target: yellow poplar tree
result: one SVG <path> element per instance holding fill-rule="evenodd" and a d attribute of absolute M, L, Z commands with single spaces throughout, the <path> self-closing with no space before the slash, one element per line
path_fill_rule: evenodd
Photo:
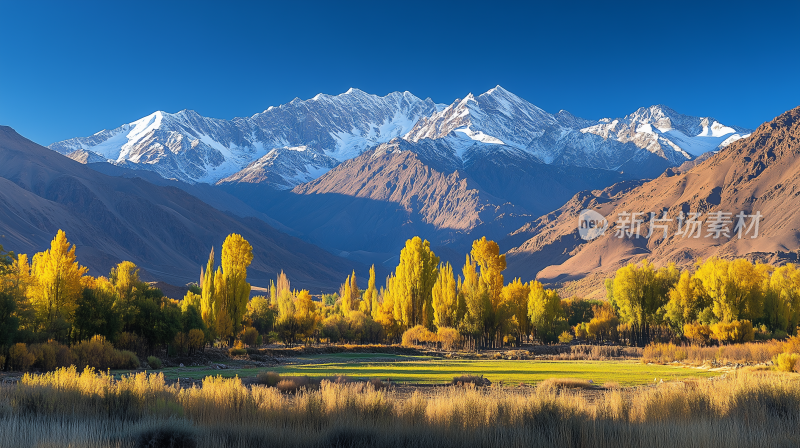
<path fill-rule="evenodd" d="M 118 297 L 125 302 L 130 302 L 135 294 L 137 288 L 140 287 L 139 270 L 134 263 L 127 261 L 123 261 L 111 270 L 110 279 L 114 287 L 114 291 Z"/>
<path fill-rule="evenodd" d="M 396 269 L 391 291 L 394 301 L 394 316 L 404 330 L 420 324 L 429 327 L 433 324 L 432 292 L 433 286 L 438 276 L 438 270 L 439 258 L 431 251 L 429 242 L 418 237 L 406 241 L 405 247 L 401 251 L 399 264 Z"/>
<path fill-rule="evenodd" d="M 489 240 L 488 241 L 485 236 L 480 239 L 473 242 L 471 253 L 472 258 L 479 267 L 481 280 L 486 284 L 493 309 L 496 311 L 500 306 L 502 299 L 502 291 L 504 284 L 504 279 L 502 273 L 506 268 L 506 262 L 505 255 L 499 253 L 499 247 L 496 242 Z"/>
<path fill-rule="evenodd" d="M 314 333 L 317 324 L 320 320 L 317 311 L 317 307 L 312 298 L 308 290 L 302 290 L 297 293 L 294 301 L 295 315 L 299 328 L 299 332 L 306 338 L 310 338 Z"/>
<path fill-rule="evenodd" d="M 348 276 L 345 282 L 340 289 L 341 304 L 340 306 L 342 314 L 347 317 L 351 311 L 359 309 L 358 298 L 358 287 L 355 272 L 353 271 L 351 276 Z"/>
<path fill-rule="evenodd" d="M 689 271 L 685 271 L 681 273 L 678 281 L 675 285 L 669 292 L 669 300 L 665 307 L 666 317 L 676 329 L 682 329 L 686 324 L 690 324 L 698 320 L 701 311 L 706 307 L 710 305 L 703 290 L 702 285 L 697 279 L 693 278 Z"/>
<path fill-rule="evenodd" d="M 128 316 L 132 303 L 137 291 L 146 289 L 144 284 L 139 280 L 139 270 L 134 263 L 127 261 L 123 261 L 113 268 L 110 273 L 109 278 L 110 282 L 113 287 L 113 293 L 116 298 L 116 302 L 115 306 L 123 317 Z"/>
<path fill-rule="evenodd" d="M 438 276 L 432 291 L 432 304 L 434 311 L 434 323 L 437 328 L 448 327 L 455 327 L 458 319 L 458 302 L 457 298 L 458 294 L 456 282 L 454 276 L 453 269 L 449 262 L 440 267 Z"/>
<path fill-rule="evenodd" d="M 240 234 L 230 234 L 223 243 L 221 266 L 225 278 L 224 298 L 227 313 L 231 322 L 233 335 L 241 331 L 242 322 L 250 296 L 251 286 L 247 281 L 247 269 L 253 260 L 252 247 Z"/>
<path fill-rule="evenodd" d="M 491 312 L 491 302 L 487 286 L 482 280 L 478 272 L 478 266 L 468 254 L 465 258 L 465 263 L 462 269 L 463 279 L 459 289 L 460 301 L 463 301 L 465 312 L 464 317 L 460 325 L 462 332 L 477 337 L 481 336 L 486 334 Z"/>
<path fill-rule="evenodd" d="M 504 303 L 502 292 L 504 281 L 502 272 L 506 267 L 505 255 L 501 255 L 498 244 L 483 237 L 474 241 L 470 255 L 473 261 L 479 268 L 481 283 L 485 286 L 489 298 L 490 306 L 485 320 L 486 328 L 497 344 L 501 343 L 504 330 L 510 323 L 510 318 L 512 311 L 508 303 Z"/>
<path fill-rule="evenodd" d="M 181 301 L 181 311 L 185 313 L 190 307 L 194 307 L 197 311 L 201 309 L 201 304 L 202 296 L 191 291 L 187 291 L 184 297 Z"/>
<path fill-rule="evenodd" d="M 32 269 L 32 276 L 35 280 L 31 293 L 32 303 L 40 319 L 50 328 L 57 318 L 70 319 L 76 306 L 76 300 L 83 290 L 81 279 L 89 269 L 79 265 L 76 259 L 74 245 L 70 246 L 65 233 L 60 229 L 51 243 L 50 249 L 36 254 L 33 258 Z"/>
<path fill-rule="evenodd" d="M 713 302 L 713 312 L 720 321 L 728 323 L 744 319 L 756 319 L 760 317 L 763 311 L 763 305 L 761 291 L 761 275 L 754 265 L 744 258 L 731 261 L 715 258 L 710 258 L 697 269 L 695 276 L 702 284 L 705 291 Z"/>
<path fill-rule="evenodd" d="M 795 333 L 800 316 L 800 272 L 794 264 L 788 264 L 775 269 L 768 281 L 769 286 L 765 288 L 764 318 L 771 327 L 783 330 L 791 334 Z"/>
<path fill-rule="evenodd" d="M 31 274 L 31 267 L 26 254 L 19 254 L 13 262 L 9 271 L 5 277 L 3 288 L 14 297 L 17 303 L 27 300 L 28 290 L 33 284 L 34 280 Z"/>
<path fill-rule="evenodd" d="M 680 280 L 680 273 L 673 264 L 657 270 L 645 259 L 641 264 L 630 264 L 618 270 L 613 280 L 612 293 L 614 302 L 619 309 L 619 317 L 625 323 L 640 326 L 650 323 L 654 323 L 656 314 L 661 307 L 666 305 L 669 299 L 669 290 Z"/>
<path fill-rule="evenodd" d="M 393 339 L 400 335 L 400 327 L 394 316 L 394 300 L 391 291 L 394 280 L 393 275 L 390 275 L 386 281 L 386 288 L 382 290 L 380 295 L 382 300 L 377 307 L 373 309 L 373 319 L 382 326 L 388 338 Z"/>
<path fill-rule="evenodd" d="M 562 317 L 561 299 L 554 290 L 545 289 L 541 283 L 537 281 L 533 281 L 530 285 L 530 292 L 528 296 L 528 312 L 532 326 L 536 329 L 538 337 L 544 340 L 553 341 L 557 335 L 555 333 L 556 326 L 558 319 Z"/>
<path fill-rule="evenodd" d="M 214 249 L 212 246 L 205 271 L 201 271 L 202 280 L 201 285 L 201 294 L 200 309 L 202 318 L 207 328 L 213 336 L 216 332 L 216 303 L 214 298 L 216 290 L 214 284 L 214 266 L 215 262 Z"/>
<path fill-rule="evenodd" d="M 517 323 L 519 335 L 529 335 L 531 330 L 531 325 L 530 318 L 528 314 L 528 298 L 530 291 L 530 285 L 522 282 L 520 278 L 515 278 L 512 282 L 502 288 L 503 301 L 508 304 Z"/>
<path fill-rule="evenodd" d="M 372 316 L 378 305 L 378 291 L 375 284 L 375 272 L 374 265 L 372 265 L 369 272 L 368 286 L 364 293 L 359 309 L 367 316 Z"/>
<path fill-rule="evenodd" d="M 232 337 L 234 333 L 233 323 L 230 316 L 229 307 L 229 303 L 226 296 L 228 292 L 226 278 L 220 265 L 214 273 L 214 314 L 215 318 L 214 325 L 217 337 L 224 339 Z"/>

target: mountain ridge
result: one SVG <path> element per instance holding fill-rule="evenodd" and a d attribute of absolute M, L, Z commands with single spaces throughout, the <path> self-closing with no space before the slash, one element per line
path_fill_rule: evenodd
<path fill-rule="evenodd" d="M 566 111 L 550 114 L 501 87 L 497 86 L 477 96 L 471 94 L 448 105 L 436 104 L 430 98 L 423 100 L 408 92 L 394 92 L 381 97 L 352 88 L 340 95 L 319 94 L 308 100 L 295 99 L 286 104 L 270 107 L 259 113 L 227 120 L 202 117 L 195 111 L 185 110 L 172 114 L 159 111 L 112 130 L 103 130 L 89 137 L 75 138 L 51 144 L 49 148 L 83 162 L 96 162 L 100 158 L 134 169 L 149 169 L 166 178 L 173 178 L 190 183 L 266 182 L 274 188 L 287 189 L 319 177 L 337 163 L 354 158 L 366 151 L 399 137 L 415 144 L 423 140 L 443 140 L 460 159 L 472 146 L 511 147 L 527 152 L 547 164 L 625 171 L 635 177 L 655 177 L 671 166 L 677 166 L 705 152 L 728 144 L 749 132 L 737 126 L 725 126 L 708 117 L 692 117 L 680 114 L 664 106 L 643 107 L 621 119 L 588 120 L 574 116 Z M 303 155 L 294 148 L 308 148 Z"/>

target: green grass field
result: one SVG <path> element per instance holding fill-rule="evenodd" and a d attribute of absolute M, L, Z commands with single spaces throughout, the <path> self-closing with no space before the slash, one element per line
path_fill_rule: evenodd
<path fill-rule="evenodd" d="M 274 371 L 283 375 L 306 375 L 314 377 L 345 375 L 356 378 L 373 378 L 390 379 L 394 382 L 405 382 L 430 384 L 445 383 L 462 374 L 482 375 L 494 382 L 534 384 L 549 378 L 574 378 L 590 380 L 597 384 L 616 382 L 624 386 L 651 384 L 655 379 L 664 381 L 694 377 L 712 377 L 720 373 L 677 366 L 649 365 L 634 361 L 534 361 L 512 360 L 446 360 L 421 357 L 409 357 L 368 354 L 341 354 L 333 355 L 308 356 L 296 359 L 299 363 L 291 365 L 282 365 L 264 369 L 260 368 L 213 370 L 205 368 L 192 367 L 163 369 L 167 378 L 185 378 L 200 379 L 209 375 L 251 377 L 262 371 Z M 399 357 L 407 360 L 397 361 Z"/>

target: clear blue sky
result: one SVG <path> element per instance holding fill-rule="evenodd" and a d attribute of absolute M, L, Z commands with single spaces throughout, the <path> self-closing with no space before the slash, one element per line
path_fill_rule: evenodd
<path fill-rule="evenodd" d="M 353 86 L 380 96 L 400 89 L 447 104 L 469 92 L 481 93 L 498 84 L 552 113 L 564 109 L 584 118 L 623 116 L 641 106 L 662 103 L 689 115 L 711 115 L 726 123 L 752 127 L 800 104 L 800 52 L 798 37 L 799 1 L 757 2 L 749 6 L 733 2 L 557 1 L 546 2 L 462 1 L 447 3 L 432 0 L 392 2 L 298 1 L 281 3 L 220 1 L 50 2 L 0 0 L 0 121 L 42 145 L 130 122 L 156 110 L 194 109 L 203 115 L 220 118 L 247 116 L 298 97 L 306 99 L 320 92 L 338 95 Z"/>

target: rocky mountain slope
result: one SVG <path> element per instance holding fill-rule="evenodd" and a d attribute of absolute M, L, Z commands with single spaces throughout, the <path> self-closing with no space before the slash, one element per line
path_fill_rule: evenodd
<path fill-rule="evenodd" d="M 248 274 L 251 284 L 264 286 L 283 268 L 292 279 L 293 284 L 315 290 L 335 290 L 342 279 L 354 268 L 366 274 L 366 267 L 335 256 L 301 240 L 281 232 L 255 217 L 238 217 L 218 210 L 178 188 L 156 185 L 141 179 L 105 175 L 29 141 L 8 127 L 0 127 L 0 236 L 6 249 L 29 254 L 46 248 L 58 229 L 64 229 L 69 239 L 76 244 L 79 260 L 91 269 L 93 275 L 107 275 L 112 266 L 123 259 L 133 261 L 145 271 L 146 278 L 180 285 L 197 280 L 201 264 L 205 263 L 211 246 L 219 247 L 227 234 L 241 233 L 254 246 L 254 260 Z"/>
<path fill-rule="evenodd" d="M 549 282 L 579 281 L 577 289 L 586 294 L 601 294 L 602 279 L 624 264 L 646 258 L 658 264 L 673 262 L 684 267 L 708 256 L 743 257 L 780 262 L 797 260 L 797 250 L 800 245 L 800 194 L 800 108 L 795 108 L 762 125 L 750 136 L 732 143 L 713 157 L 685 171 L 674 169 L 643 185 L 620 184 L 608 189 L 581 193 L 561 208 L 523 227 L 510 236 L 506 243 L 516 247 L 508 252 L 509 265 L 515 273 L 529 272 L 521 266 L 536 264 L 539 280 Z M 610 226 L 604 235 L 587 242 L 579 237 L 578 215 L 582 209 L 596 210 L 608 220 Z M 665 211 L 670 221 L 653 221 L 649 215 L 642 215 L 642 237 L 634 238 L 627 213 L 654 213 L 661 220 Z M 689 213 L 701 213 L 699 231 L 686 219 L 681 222 L 678 218 L 682 212 L 687 219 Z M 666 239 L 660 227 L 647 238 L 650 224 L 669 226 Z M 710 225 L 716 222 L 729 233 L 716 235 Z M 759 213 L 757 238 L 753 238 L 755 227 L 750 227 Z M 736 228 L 740 218 L 743 224 L 741 238 Z M 617 236 L 620 229 L 627 233 L 621 238 Z M 680 224 L 684 234 L 678 234 Z"/>

